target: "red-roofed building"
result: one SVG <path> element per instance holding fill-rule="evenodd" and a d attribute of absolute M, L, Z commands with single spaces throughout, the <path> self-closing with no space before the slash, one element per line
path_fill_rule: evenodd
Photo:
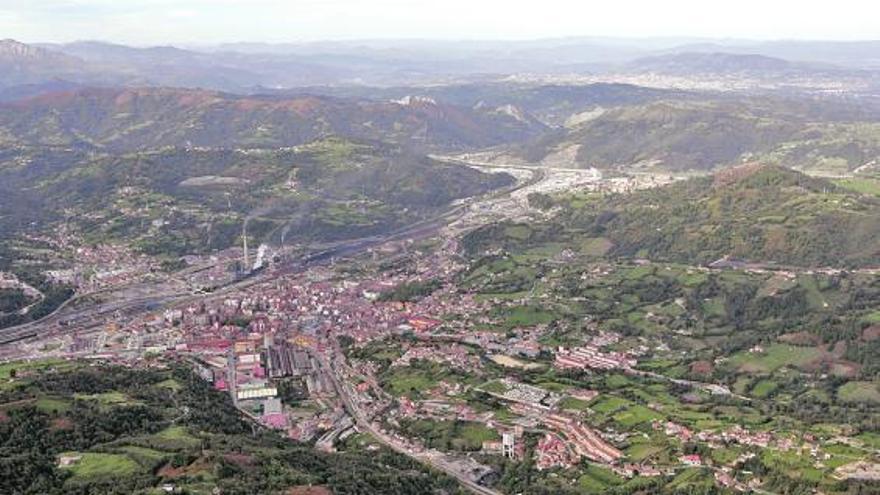
<path fill-rule="evenodd" d="M 274 413 L 263 415 L 260 419 L 262 423 L 271 428 L 278 429 L 285 429 L 287 426 L 287 421 L 286 416 L 282 413 Z"/>
<path fill-rule="evenodd" d="M 430 318 L 418 316 L 408 318 L 409 325 L 413 327 L 417 331 L 423 332 L 431 330 L 439 326 L 442 322 L 438 320 Z"/>

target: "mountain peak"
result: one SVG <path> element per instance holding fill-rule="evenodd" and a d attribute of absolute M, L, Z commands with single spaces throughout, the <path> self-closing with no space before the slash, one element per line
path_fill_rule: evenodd
<path fill-rule="evenodd" d="M 77 61 L 74 58 L 67 55 L 17 41 L 13 39 L 4 39 L 0 41 L 0 60 L 16 62 L 34 62 L 38 63 L 45 62 L 55 62 L 60 63 Z"/>
<path fill-rule="evenodd" d="M 13 39 L 4 39 L 0 41 L 0 56 L 8 57 L 29 58 L 36 58 L 44 55 L 47 51 L 20 42 Z"/>

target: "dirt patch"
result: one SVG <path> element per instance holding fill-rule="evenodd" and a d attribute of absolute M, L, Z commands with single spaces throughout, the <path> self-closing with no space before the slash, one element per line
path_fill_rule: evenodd
<path fill-rule="evenodd" d="M 185 474 L 185 469 L 183 466 L 179 467 L 174 467 L 169 463 L 160 468 L 157 474 L 161 477 L 165 479 L 174 479 L 179 478 Z"/>
<path fill-rule="evenodd" d="M 250 455 L 244 454 L 226 454 L 222 457 L 227 461 L 240 467 L 247 468 L 253 466 L 254 462 L 254 457 Z"/>
<path fill-rule="evenodd" d="M 860 461 L 842 466 L 841 466 L 835 470 L 836 476 L 843 479 L 852 479 L 874 481 L 880 481 L 880 464 L 864 461 Z"/>
<path fill-rule="evenodd" d="M 61 418 L 56 418 L 51 421 L 50 430 L 61 431 L 73 430 L 74 425 L 73 421 L 68 418 L 60 417 Z"/>
<path fill-rule="evenodd" d="M 738 369 L 739 372 L 744 373 L 760 373 L 766 371 L 763 366 L 759 364 L 746 362 L 741 365 Z"/>
<path fill-rule="evenodd" d="M 787 333 L 778 337 L 779 342 L 802 346 L 817 345 L 821 343 L 821 339 L 815 335 L 805 331 L 799 332 Z"/>
<path fill-rule="evenodd" d="M 332 495 L 332 491 L 325 487 L 321 486 L 298 486 L 289 489 L 286 493 L 288 495 Z"/>
<path fill-rule="evenodd" d="M 822 370 L 828 364 L 832 361 L 827 353 L 823 351 L 823 355 L 798 367 L 803 370 L 809 372 L 818 372 Z"/>
<path fill-rule="evenodd" d="M 847 378 L 854 378 L 858 376 L 861 368 L 859 364 L 849 361 L 838 361 L 831 364 L 829 371 L 832 375 Z"/>
<path fill-rule="evenodd" d="M 880 339 L 880 325 L 873 325 L 864 329 L 862 333 L 862 340 L 868 342 Z"/>
<path fill-rule="evenodd" d="M 174 479 L 186 476 L 193 476 L 210 470 L 213 465 L 206 457 L 200 457 L 190 464 L 186 466 L 177 467 L 173 467 L 171 463 L 166 464 L 156 473 L 160 476 L 167 479 Z"/>
<path fill-rule="evenodd" d="M 690 373 L 696 375 L 711 375 L 714 371 L 714 367 L 712 363 L 708 361 L 696 361 L 690 364 Z"/>
<path fill-rule="evenodd" d="M 249 183 L 249 180 L 236 177 L 207 175 L 207 176 L 190 177 L 177 184 L 181 187 L 201 187 L 224 186 L 229 186 L 240 185 Z"/>

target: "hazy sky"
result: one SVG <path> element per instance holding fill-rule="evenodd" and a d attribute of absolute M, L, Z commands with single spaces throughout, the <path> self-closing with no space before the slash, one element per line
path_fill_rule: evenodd
<path fill-rule="evenodd" d="M 381 38 L 518 39 L 573 36 L 667 37 L 674 36 L 773 39 L 787 38 L 834 39 L 880 39 L 880 2 L 873 0 L 463 0 L 29 0 L 0 0 L 0 36 L 29 41 L 61 41 L 97 39 L 138 44 L 182 43 L 210 43 L 234 41 L 292 41 L 326 39 Z"/>

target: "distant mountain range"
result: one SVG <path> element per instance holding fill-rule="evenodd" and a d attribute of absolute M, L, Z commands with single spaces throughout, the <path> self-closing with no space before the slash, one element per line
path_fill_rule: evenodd
<path fill-rule="evenodd" d="M 752 54 L 742 54 L 718 52 L 686 52 L 641 58 L 627 64 L 627 70 L 635 72 L 647 72 L 676 75 L 711 74 L 726 74 L 759 75 L 764 77 L 800 74 L 809 74 L 826 73 L 843 70 L 838 67 L 824 65 L 816 63 L 794 62 L 774 57 Z"/>
<path fill-rule="evenodd" d="M 7 39 L 0 41 L 0 87 L 6 87 L 44 83 L 49 80 L 66 79 L 85 80 L 87 73 L 86 65 L 84 61 L 72 56 Z"/>
<path fill-rule="evenodd" d="M 417 85 L 496 81 L 512 74 L 599 74 L 622 70 L 638 72 L 653 69 L 691 73 L 735 73 L 767 70 L 827 73 L 832 65 L 840 73 L 880 69 L 880 42 L 855 42 L 691 43 L 678 46 L 658 40 L 559 39 L 528 42 L 361 41 L 293 44 L 237 44 L 191 49 L 170 46 L 141 48 L 94 41 L 54 44 L 27 45 L 11 40 L 0 41 L 0 89 L 26 85 L 33 91 L 41 85 L 54 81 L 94 86 L 167 86 L 210 89 L 240 93 L 253 93 L 262 88 L 292 88 L 308 86 L 374 86 Z M 18 88 L 2 98 L 27 93 Z"/>

